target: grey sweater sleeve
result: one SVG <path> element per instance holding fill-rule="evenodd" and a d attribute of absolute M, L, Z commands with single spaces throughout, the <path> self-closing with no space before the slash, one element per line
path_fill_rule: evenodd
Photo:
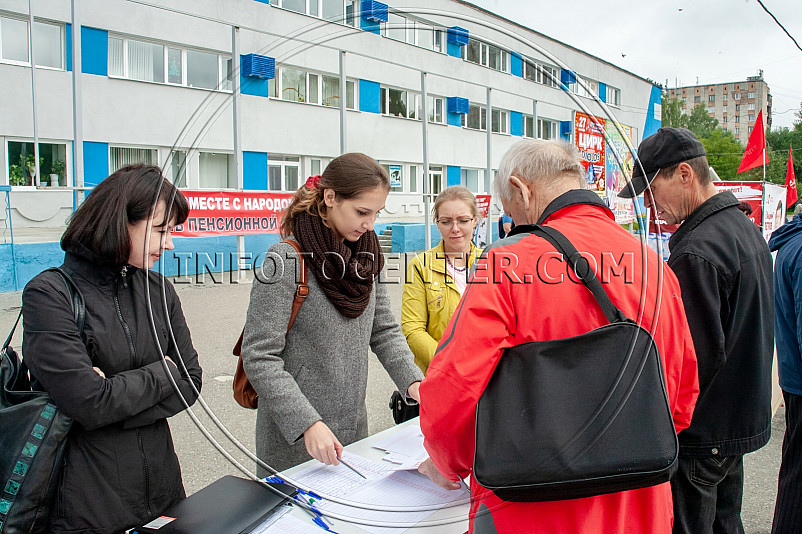
<path fill-rule="evenodd" d="M 271 246 L 262 267 L 253 283 L 244 332 L 242 351 L 243 365 L 249 380 L 259 396 L 258 410 L 267 410 L 287 442 L 293 443 L 302 437 L 303 432 L 315 422 L 322 419 L 301 390 L 295 379 L 285 368 L 282 353 L 285 347 L 285 336 L 297 285 L 295 273 L 297 255 L 293 246 L 283 243 L 278 243 Z"/>
<path fill-rule="evenodd" d="M 385 285 L 378 282 L 378 277 L 374 287 L 376 294 L 376 306 L 372 331 L 370 341 L 370 346 L 396 385 L 399 391 L 406 396 L 407 389 L 412 383 L 423 379 L 423 373 L 414 362 L 414 356 L 409 348 L 399 323 L 395 318 L 391 310 L 389 296 Z"/>

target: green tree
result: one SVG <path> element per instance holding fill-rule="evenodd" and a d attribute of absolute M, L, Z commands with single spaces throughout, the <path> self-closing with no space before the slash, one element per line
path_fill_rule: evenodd
<path fill-rule="evenodd" d="M 702 103 L 700 103 L 695 106 L 690 115 L 687 116 L 687 128 L 689 129 L 701 139 L 708 137 L 718 128 L 718 120 L 709 116 L 706 106 Z"/>
<path fill-rule="evenodd" d="M 731 132 L 716 127 L 707 137 L 701 137 L 700 139 L 705 148 L 707 155 L 708 162 L 722 180 L 732 180 L 741 179 L 735 175 L 743 157 L 744 149 Z"/>
<path fill-rule="evenodd" d="M 662 110 L 661 112 L 662 126 L 673 127 L 687 127 L 687 121 L 685 116 L 682 112 L 683 107 L 683 103 L 680 99 L 674 98 L 669 98 L 665 95 L 662 96 Z"/>

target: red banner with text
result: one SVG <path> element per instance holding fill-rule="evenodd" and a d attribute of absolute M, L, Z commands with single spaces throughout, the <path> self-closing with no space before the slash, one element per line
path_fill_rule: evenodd
<path fill-rule="evenodd" d="M 173 235 L 188 237 L 224 235 L 262 234 L 266 233 L 279 234 L 282 214 L 290 202 L 293 193 L 255 192 L 202 191 L 182 191 L 189 205 L 189 213 L 187 221 L 175 228 Z"/>

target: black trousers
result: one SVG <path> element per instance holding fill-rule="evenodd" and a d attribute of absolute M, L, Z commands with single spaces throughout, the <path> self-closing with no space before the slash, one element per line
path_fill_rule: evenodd
<path fill-rule="evenodd" d="M 679 458 L 679 467 L 671 482 L 674 512 L 673 534 L 745 534 L 741 518 L 744 474 L 743 469 L 743 456 L 722 457 L 697 459 L 693 458 Z"/>
<path fill-rule="evenodd" d="M 772 528 L 772 534 L 802 534 L 802 396 L 793 394 L 783 391 L 785 406 L 786 428 L 782 448 L 782 460 L 779 472 L 778 485 L 778 492 Z"/>

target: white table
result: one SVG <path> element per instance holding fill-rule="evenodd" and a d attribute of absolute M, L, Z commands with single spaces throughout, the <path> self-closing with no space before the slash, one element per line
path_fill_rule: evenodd
<path fill-rule="evenodd" d="M 450 520 L 445 524 L 422 526 L 417 526 L 410 528 L 405 532 L 440 534 L 462 534 L 468 530 L 468 515 L 469 507 L 467 503 L 452 505 L 434 512 L 420 523 L 424 524 L 440 520 Z M 370 460 L 379 461 L 385 455 L 383 451 L 373 448 L 373 444 L 410 425 L 415 424 L 417 420 L 412 420 L 388 429 L 345 447 L 345 450 Z M 340 534 L 365 534 L 366 530 L 358 524 L 348 523 L 342 520 L 330 518 L 333 524 L 332 529 Z M 291 515 L 308 524 L 310 528 L 309 532 L 325 532 L 320 528 L 314 525 L 309 515 L 298 507 L 294 505 Z M 316 460 L 311 460 L 284 472 L 290 476 L 312 465 L 320 465 Z M 403 512 L 394 514 L 399 516 L 398 521 L 403 521 Z M 393 529 L 399 533 L 403 529 Z"/>

